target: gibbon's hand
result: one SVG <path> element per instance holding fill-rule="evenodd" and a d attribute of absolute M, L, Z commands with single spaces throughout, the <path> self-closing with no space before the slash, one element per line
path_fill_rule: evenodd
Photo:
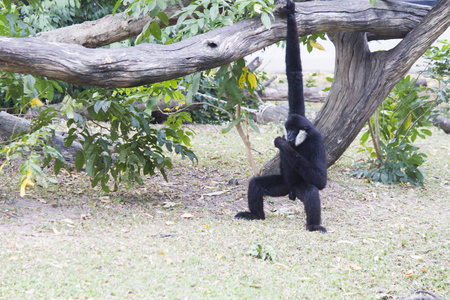
<path fill-rule="evenodd" d="M 275 137 L 274 143 L 275 147 L 279 148 L 280 149 L 284 146 L 288 145 L 289 144 L 286 140 L 281 137 L 277 137 L 276 139 Z"/>
<path fill-rule="evenodd" d="M 295 18 L 295 3 L 292 1 L 291 0 L 287 0 L 286 6 L 282 8 L 287 18 Z"/>

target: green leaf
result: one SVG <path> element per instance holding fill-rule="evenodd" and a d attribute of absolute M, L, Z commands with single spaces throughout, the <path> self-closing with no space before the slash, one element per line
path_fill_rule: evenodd
<path fill-rule="evenodd" d="M 367 141 L 370 134 L 369 130 L 368 132 L 367 130 L 361 137 L 361 144 L 363 144 Z"/>
<path fill-rule="evenodd" d="M 246 116 L 247 121 L 249 125 L 256 133 L 260 134 L 260 130 L 259 129 L 256 125 L 251 117 L 252 116 L 250 116 L 246 114 L 245 116 Z"/>
<path fill-rule="evenodd" d="M 64 165 L 64 162 L 58 159 L 55 159 L 54 164 L 54 173 L 56 177 L 59 173 L 62 167 L 63 169 Z"/>
<path fill-rule="evenodd" d="M 93 107 L 95 113 L 98 114 L 98 113 L 102 107 L 105 101 L 103 100 L 101 101 L 96 101 L 94 105 L 94 109 Z"/>
<path fill-rule="evenodd" d="M 430 130 L 426 129 L 420 129 L 421 132 L 428 136 L 432 136 L 432 132 Z"/>
<path fill-rule="evenodd" d="M 169 19 L 165 12 L 160 11 L 157 16 L 158 16 L 158 17 L 167 27 L 169 24 Z"/>
<path fill-rule="evenodd" d="M 190 27 L 190 32 L 191 30 L 192 35 L 197 35 L 199 29 L 198 24 L 194 23 L 196 24 L 192 24 Z"/>
<path fill-rule="evenodd" d="M 177 25 L 181 25 L 183 24 L 185 19 L 189 16 L 189 12 L 184 12 L 186 13 L 181 14 L 177 21 Z"/>
<path fill-rule="evenodd" d="M 152 1 L 157 1 L 157 3 L 160 9 L 163 10 L 167 8 L 167 4 L 165 0 L 154 0 Z"/>
<path fill-rule="evenodd" d="M 118 0 L 115 5 L 113 9 L 113 10 L 112 14 L 114 15 L 117 10 L 122 3 L 122 0 Z"/>
<path fill-rule="evenodd" d="M 84 151 L 80 150 L 78 151 L 77 151 L 75 159 L 75 166 L 77 171 L 80 172 L 82 170 L 85 160 Z"/>
<path fill-rule="evenodd" d="M 202 72 L 198 72 L 193 75 L 192 83 L 189 86 L 187 96 L 186 94 L 186 99 L 185 101 L 187 105 L 190 105 L 192 102 L 192 100 L 195 95 L 198 91 L 200 86 L 200 80 L 202 76 Z"/>
<path fill-rule="evenodd" d="M 224 133 L 224 134 L 228 132 L 242 120 L 243 115 L 240 116 L 232 122 L 229 125 L 229 126 L 224 129 L 222 129 L 222 133 Z"/>
<path fill-rule="evenodd" d="M 161 40 L 161 29 L 158 23 L 156 22 L 152 22 L 150 25 L 150 31 L 153 36 L 158 40 Z"/>
<path fill-rule="evenodd" d="M 63 144 L 67 147 L 70 147 L 75 139 L 77 138 L 77 135 L 75 134 L 71 135 L 70 135 L 65 138 L 65 143 Z"/>
<path fill-rule="evenodd" d="M 262 24 L 266 27 L 266 29 L 270 30 L 271 26 L 271 20 L 269 15 L 265 12 L 264 11 L 261 15 L 261 20 Z"/>
<path fill-rule="evenodd" d="M 3 4 L 4 4 L 7 11 L 10 11 L 11 9 L 11 0 L 3 0 Z"/>
<path fill-rule="evenodd" d="M 216 19 L 219 14 L 219 7 L 218 3 L 217 3 L 213 4 L 213 5 L 210 10 L 210 17 L 212 21 L 216 20 Z"/>

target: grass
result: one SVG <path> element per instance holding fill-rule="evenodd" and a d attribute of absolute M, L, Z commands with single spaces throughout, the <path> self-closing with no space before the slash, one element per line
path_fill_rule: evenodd
<path fill-rule="evenodd" d="M 90 187 L 84 174 L 58 177 L 59 185 L 47 189 L 37 188 L 25 199 L 19 198 L 13 172 L 3 176 L 4 183 L 0 185 L 0 209 L 8 214 L 0 213 L 0 298 L 5 299 L 211 299 L 396 299 L 412 295 L 417 290 L 427 290 L 445 299 L 449 297 L 450 239 L 448 198 L 450 200 L 448 136 L 435 130 L 433 137 L 419 142 L 429 157 L 424 167 L 427 172 L 425 187 L 386 186 L 348 177 L 353 161 L 361 158 L 353 144 L 338 162 L 329 169 L 329 185 L 321 194 L 323 205 L 323 222 L 328 230 L 327 235 L 305 232 L 303 205 L 283 198 L 268 199 L 266 221 L 244 221 L 232 219 L 237 210 L 246 208 L 246 191 L 245 182 L 251 171 L 246 162 L 244 148 L 235 131 L 223 136 L 216 126 L 195 126 L 194 150 L 201 160 L 197 166 L 174 157 L 175 169 L 169 172 L 169 183 L 165 183 L 160 176 L 147 179 L 146 185 L 108 195 Z M 279 131 L 278 126 L 261 126 L 262 134 L 251 137 L 257 161 L 260 165 L 275 153 L 272 141 Z M 273 260 L 261 260 L 247 253 L 256 245 L 273 249 Z M 230 187 L 226 181 L 235 177 L 242 184 Z"/>

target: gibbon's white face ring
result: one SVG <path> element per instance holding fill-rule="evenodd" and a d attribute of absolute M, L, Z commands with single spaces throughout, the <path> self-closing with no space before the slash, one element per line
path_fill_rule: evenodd
<path fill-rule="evenodd" d="M 301 129 L 296 137 L 295 142 L 295 146 L 299 146 L 306 138 L 307 134 L 306 131 L 302 130 Z"/>

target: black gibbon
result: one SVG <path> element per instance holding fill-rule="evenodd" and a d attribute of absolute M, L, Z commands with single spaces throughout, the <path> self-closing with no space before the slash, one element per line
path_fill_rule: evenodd
<path fill-rule="evenodd" d="M 295 16 L 295 4 L 289 0 L 283 9 L 287 17 L 286 64 L 286 72 L 288 83 L 289 115 L 284 127 L 285 131 L 284 137 L 277 137 L 274 141 L 275 146 L 280 150 L 280 175 L 268 175 L 253 178 L 249 183 L 248 198 L 249 211 L 239 212 L 234 218 L 251 220 L 258 219 L 266 219 L 263 207 L 263 196 L 269 196 L 275 197 L 289 195 L 290 200 L 300 199 L 304 204 L 306 215 L 306 230 L 311 231 L 319 231 L 325 234 L 326 230 L 321 224 L 321 205 L 318 191 L 325 187 L 327 182 L 327 169 L 326 156 L 322 136 L 305 116 L 305 108 L 303 90 L 303 83 L 298 31 Z"/>

